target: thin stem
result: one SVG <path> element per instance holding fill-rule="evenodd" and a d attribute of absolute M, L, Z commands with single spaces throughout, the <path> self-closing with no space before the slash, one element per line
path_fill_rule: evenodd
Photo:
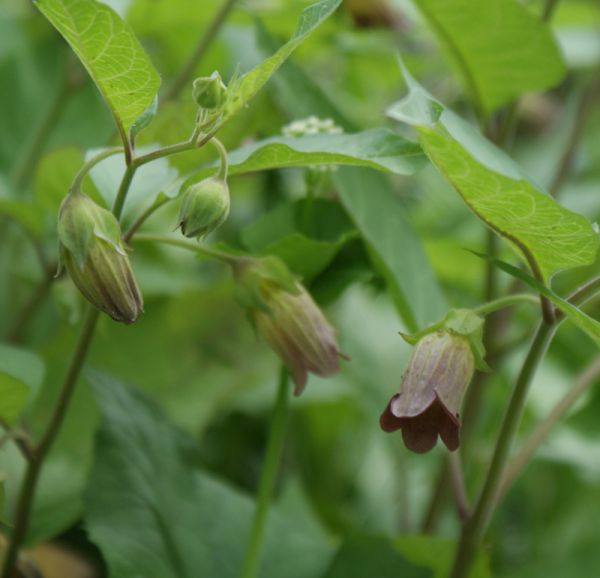
<path fill-rule="evenodd" d="M 546 0 L 541 16 L 541 20 L 545 22 L 550 22 L 557 7 L 560 0 Z"/>
<path fill-rule="evenodd" d="M 568 177 L 571 171 L 579 143 L 586 127 L 588 119 L 596 104 L 600 93 L 600 75 L 594 79 L 594 81 L 586 89 L 580 99 L 572 129 L 567 141 L 566 146 L 560 159 L 554 176 L 548 190 L 553 197 L 557 197 L 561 189 Z"/>
<path fill-rule="evenodd" d="M 192 242 L 181 239 L 166 236 L 150 234 L 139 234 L 134 237 L 135 242 L 148 242 L 165 244 L 178 247 L 213 258 L 232 265 L 240 264 L 239 262 L 247 259 L 247 257 L 232 255 L 207 246 L 202 244 Z"/>
<path fill-rule="evenodd" d="M 499 496 L 504 495 L 511 484 L 523 469 L 546 438 L 551 430 L 556 424 L 564 416 L 583 393 L 600 380 L 600 357 L 597 357 L 580 375 L 566 393 L 556 404 L 550 412 L 535 428 L 522 444 L 518 451 L 511 460 L 504 473 L 499 490 Z"/>
<path fill-rule="evenodd" d="M 113 214 L 119 219 L 121 216 L 129 189 L 137 168 L 134 164 L 129 164 L 126 169 L 112 207 Z"/>
<path fill-rule="evenodd" d="M 17 502 L 13 529 L 10 542 L 6 551 L 2 568 L 1 578 L 11 578 L 19 549 L 26 535 L 36 487 L 44 461 L 60 429 L 91 342 L 99 314 L 98 310 L 89 305 L 87 310 L 81 332 L 56 404 L 45 430 L 39 442 L 31 449 L 31 458 L 28 464 Z"/>
<path fill-rule="evenodd" d="M 190 140 L 163 147 L 155 151 L 139 156 L 132 160 L 132 166 L 136 169 L 143 165 L 160 158 L 179 153 L 195 149 L 199 146 L 195 139 L 190 139 Z"/>
<path fill-rule="evenodd" d="M 133 236 L 150 216 L 167 203 L 173 200 L 172 198 L 166 197 L 157 202 L 155 202 L 145 209 L 134 221 L 123 235 L 123 242 L 128 243 Z"/>
<path fill-rule="evenodd" d="M 599 294 L 600 292 L 600 276 L 595 278 L 594 278 L 580 286 L 567 297 L 567 301 L 577 306 L 582 305 Z M 561 311 L 556 313 L 557 317 L 562 317 Z"/>
<path fill-rule="evenodd" d="M 121 153 L 124 151 L 123 147 L 112 147 L 104 150 L 83 164 L 75 176 L 69 189 L 69 192 L 75 193 L 80 191 L 82 183 L 84 179 L 92 168 L 105 159 L 116 154 Z"/>
<path fill-rule="evenodd" d="M 516 431 L 521 419 L 530 385 L 536 370 L 548 347 L 558 325 L 541 322 L 519 375 L 508 406 L 505 413 L 489 468 L 472 516 L 468 519 L 463 528 L 451 572 L 449 578 L 465 578 L 469 573 L 476 551 L 480 544 L 486 531 L 494 508 L 496 503 L 503 472 Z"/>
<path fill-rule="evenodd" d="M 61 81 L 61 84 L 43 118 L 31 137 L 25 151 L 21 156 L 11 175 L 11 180 L 19 191 L 27 186 L 32 176 L 38 160 L 43 152 L 46 143 L 55 125 L 59 119 L 71 87 L 66 78 Z"/>
<path fill-rule="evenodd" d="M 466 493 L 461 461 L 459 452 L 453 452 L 448 457 L 453 494 L 458 515 L 461 522 L 465 522 L 470 515 L 470 508 L 468 498 Z"/>
<path fill-rule="evenodd" d="M 206 29 L 204 33 L 181 69 L 164 94 L 164 101 L 175 99 L 190 80 L 192 75 L 220 30 L 230 12 L 233 8 L 237 0 L 225 0 Z"/>
<path fill-rule="evenodd" d="M 535 305 L 539 305 L 539 297 L 532 294 L 514 294 L 499 298 L 474 308 L 472 311 L 480 315 L 486 315 L 507 307 L 523 303 L 530 303 Z"/>
<path fill-rule="evenodd" d="M 43 275 L 36 288 L 28 300 L 23 305 L 16 315 L 6 334 L 6 341 L 13 343 L 19 343 L 22 339 L 24 330 L 27 324 L 37 309 L 43 302 L 51 288 L 54 278 L 56 267 L 50 264 L 43 272 Z"/>
<path fill-rule="evenodd" d="M 0 427 L 5 430 L 6 434 L 2 441 L 0 441 L 0 448 L 4 439 L 12 439 L 20 451 L 23 457 L 28 461 L 32 459 L 32 450 L 30 440 L 28 436 L 25 432 L 15 431 L 4 419 L 0 418 Z"/>
<path fill-rule="evenodd" d="M 228 166 L 227 151 L 221 141 L 214 136 L 210 141 L 217 150 L 219 155 L 220 163 L 220 167 L 216 177 L 221 180 L 225 181 L 227 178 Z"/>
<path fill-rule="evenodd" d="M 279 468 L 285 435 L 288 409 L 288 373 L 286 367 L 281 367 L 277 395 L 270 426 L 267 449 L 259 483 L 257 501 L 241 574 L 241 578 L 254 578 L 258 577 L 258 571 L 266 521 L 277 474 Z"/>

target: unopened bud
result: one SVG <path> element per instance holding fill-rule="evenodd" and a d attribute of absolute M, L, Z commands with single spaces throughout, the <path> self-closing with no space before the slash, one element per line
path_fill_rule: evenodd
<path fill-rule="evenodd" d="M 80 193 L 68 195 L 61 206 L 58 219 L 59 251 L 60 262 L 67 270 L 72 280 L 87 300 L 117 321 L 129 324 L 136 321 L 143 308 L 143 301 L 122 242 L 118 221 L 111 212 L 99 206 L 87 196 Z"/>
<path fill-rule="evenodd" d="M 178 226 L 186 237 L 195 238 L 204 237 L 222 225 L 229 213 L 230 207 L 230 199 L 228 186 L 226 181 L 218 177 L 210 177 L 189 187 L 184 193 L 178 220 Z"/>
<path fill-rule="evenodd" d="M 309 372 L 324 377 L 334 375 L 339 369 L 338 359 L 341 355 L 338 349 L 337 339 L 334 330 L 304 287 L 293 278 L 283 263 L 272 257 L 261 259 L 253 259 L 237 276 L 241 286 L 242 301 L 249 306 L 249 315 L 259 333 L 283 361 L 290 371 L 295 385 L 295 396 L 303 392 Z"/>
<path fill-rule="evenodd" d="M 196 78 L 193 82 L 192 95 L 193 99 L 201 108 L 210 110 L 219 108 L 225 103 L 227 88 L 223 82 L 219 73 L 215 71 L 208 77 L 202 77 Z"/>
<path fill-rule="evenodd" d="M 407 448 L 418 453 L 425 453 L 434 447 L 439 436 L 450 451 L 456 450 L 459 445 L 459 432 L 460 424 L 458 412 L 464 392 L 471 380 L 475 365 L 475 357 L 468 337 L 445 330 L 427 334 L 418 341 L 402 378 L 399 392 L 392 397 L 380 419 L 381 428 L 388 433 L 401 429 L 403 440 Z"/>

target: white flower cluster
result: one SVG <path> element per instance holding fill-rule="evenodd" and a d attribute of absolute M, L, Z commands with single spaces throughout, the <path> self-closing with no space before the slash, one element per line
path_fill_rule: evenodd
<path fill-rule="evenodd" d="M 297 137 L 324 134 L 343 134 L 343 128 L 336 125 L 332 118 L 320 119 L 314 115 L 303 119 L 295 120 L 282 128 L 282 134 L 287 137 Z M 309 168 L 315 171 L 326 172 L 338 170 L 336 165 L 311 165 Z"/>
<path fill-rule="evenodd" d="M 332 118 L 320 119 L 314 115 L 303 119 L 295 120 L 282 128 L 283 135 L 289 137 L 296 137 L 308 135 L 313 135 L 325 133 L 330 134 L 339 134 L 343 133 L 343 129 L 335 124 Z"/>

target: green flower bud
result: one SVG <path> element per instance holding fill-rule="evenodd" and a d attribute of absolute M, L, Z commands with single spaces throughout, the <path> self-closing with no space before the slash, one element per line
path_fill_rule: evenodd
<path fill-rule="evenodd" d="M 335 374 L 339 368 L 338 358 L 342 356 L 339 351 L 335 332 L 309 294 L 301 284 L 293 278 L 283 263 L 272 257 L 262 259 L 254 259 L 240 268 L 236 273 L 237 279 L 241 286 L 239 294 L 243 301 L 248 307 L 249 316 L 258 332 L 278 355 L 289 369 L 295 385 L 294 395 L 299 395 L 305 387 L 308 373 L 326 377 Z"/>
<path fill-rule="evenodd" d="M 401 429 L 403 440 L 407 448 L 418 453 L 425 453 L 434 447 L 439 436 L 450 451 L 456 450 L 459 445 L 459 432 L 460 424 L 458 412 L 464 392 L 471 380 L 475 366 L 475 357 L 468 337 L 448 331 L 444 330 L 427 334 L 418 341 L 402 378 L 399 392 L 392 397 L 380 419 L 381 428 L 388 433 Z"/>
<path fill-rule="evenodd" d="M 226 181 L 217 176 L 208 178 L 198 183 L 192 185 L 185 191 L 180 210 L 177 227 L 181 228 L 182 233 L 187 237 L 194 238 L 204 237 L 222 225 L 229 213 L 230 207 L 229 189 Z"/>
<path fill-rule="evenodd" d="M 227 91 L 227 87 L 223 82 L 219 73 L 215 71 L 208 77 L 201 77 L 197 78 L 193 81 L 192 98 L 201 108 L 210 110 L 220 108 L 225 102 Z"/>
<path fill-rule="evenodd" d="M 62 203 L 58 217 L 59 257 L 61 265 L 65 267 L 74 283 L 88 301 L 117 321 L 129 324 L 136 321 L 143 308 L 142 296 L 137 285 L 123 244 L 118 221 L 111 212 L 99 206 L 88 197 L 80 193 L 68 195 Z"/>

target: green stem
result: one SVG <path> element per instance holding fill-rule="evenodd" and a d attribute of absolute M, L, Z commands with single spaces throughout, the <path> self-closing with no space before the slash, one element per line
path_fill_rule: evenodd
<path fill-rule="evenodd" d="M 70 84 L 63 79 L 45 115 L 31 137 L 25 152 L 21 155 L 20 160 L 14 169 L 11 178 L 17 190 L 21 190 L 27 186 L 32 176 L 38 160 L 43 152 L 46 143 L 55 125 L 59 119 L 62 112 L 63 106 L 70 91 Z"/>
<path fill-rule="evenodd" d="M 150 216 L 167 203 L 173 200 L 172 198 L 166 197 L 152 204 L 143 211 L 134 221 L 123 235 L 123 242 L 128 243 L 133 236 Z"/>
<path fill-rule="evenodd" d="M 18 498 L 10 541 L 3 561 L 1 578 L 11 578 L 18 554 L 19 549 L 25 538 L 27 530 L 37 484 L 44 461 L 54 442 L 62 424 L 78 378 L 91 342 L 99 314 L 97 310 L 89 305 L 81 331 L 68 371 L 60 391 L 58 400 L 52 412 L 50 419 L 40 440 L 31 450 L 31 457 L 28 463 Z"/>
<path fill-rule="evenodd" d="M 195 139 L 190 139 L 190 140 L 163 147 L 155 151 L 139 156 L 132 160 L 132 166 L 136 169 L 143 165 L 153 161 L 170 155 L 188 151 L 196 148 L 199 146 Z"/>
<path fill-rule="evenodd" d="M 126 169 L 112 207 L 112 211 L 116 218 L 120 219 L 129 189 L 137 168 L 137 166 L 133 164 L 129 164 Z"/>
<path fill-rule="evenodd" d="M 499 298 L 474 308 L 473 311 L 480 315 L 487 315 L 504 308 L 522 303 L 530 303 L 535 305 L 539 305 L 539 297 L 532 294 L 514 294 Z"/>
<path fill-rule="evenodd" d="M 556 424 L 569 410 L 582 394 L 586 391 L 600 379 L 600 357 L 597 357 L 580 375 L 566 393 L 556 404 L 550 412 L 535 428 L 523 443 L 506 468 L 502 480 L 499 490 L 499 496 L 504 495 L 510 485 L 526 465 Z"/>
<path fill-rule="evenodd" d="M 163 101 L 175 99 L 189 81 L 196 68 L 203 58 L 230 12 L 233 8 L 237 0 L 225 0 L 206 29 L 204 33 L 181 69 L 164 94 Z"/>
<path fill-rule="evenodd" d="M 258 571 L 266 521 L 277 473 L 279 468 L 284 441 L 286 428 L 288 407 L 288 373 L 286 367 L 281 367 L 275 407 L 272 416 L 265 458 L 259 484 L 256 507 L 241 574 L 241 578 L 254 578 L 258 577 Z"/>
<path fill-rule="evenodd" d="M 247 259 L 247 257 L 232 255 L 207 246 L 205 245 L 167 236 L 150 234 L 140 234 L 135 236 L 135 242 L 148 242 L 166 244 L 182 248 L 226 263 L 231 265 L 235 265 Z"/>
<path fill-rule="evenodd" d="M 80 192 L 81 186 L 84 179 L 92 168 L 105 159 L 116 154 L 121 153 L 124 151 L 123 147 L 111 147 L 99 153 L 83 164 L 75 176 L 69 189 L 70 194 Z"/>
<path fill-rule="evenodd" d="M 464 578 L 468 575 L 478 548 L 486 531 L 494 508 L 496 503 L 504 469 L 507 462 L 511 446 L 524 409 L 529 387 L 536 370 L 548 347 L 558 325 L 541 322 L 523 365 L 504 416 L 493 455 L 483 486 L 472 515 L 464 524 L 454 561 L 450 578 Z"/>
<path fill-rule="evenodd" d="M 221 141 L 214 136 L 209 142 L 217 149 L 219 155 L 220 161 L 220 167 L 216 177 L 224 182 L 227 179 L 228 167 L 227 151 Z"/>

